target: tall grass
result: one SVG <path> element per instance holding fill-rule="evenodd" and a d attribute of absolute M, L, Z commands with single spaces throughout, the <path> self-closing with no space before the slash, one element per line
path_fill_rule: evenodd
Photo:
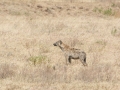
<path fill-rule="evenodd" d="M 3 63 L 1 64 L 0 65 L 0 79 L 4 79 L 12 77 L 14 77 L 15 73 L 14 69 L 15 70 L 14 68 L 17 68 L 13 65 L 8 63 Z"/>

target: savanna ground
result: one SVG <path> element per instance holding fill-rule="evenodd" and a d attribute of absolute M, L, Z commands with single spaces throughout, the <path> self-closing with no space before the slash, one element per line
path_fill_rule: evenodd
<path fill-rule="evenodd" d="M 48 1 L 44 2 L 35 0 L 16 0 L 8 1 L 0 0 L 0 63 L 0 90 L 119 90 L 120 88 L 120 2 L 72 2 L 72 0 L 69 2 L 54 2 Z M 64 56 L 62 52 L 59 48 L 53 46 L 53 43 L 58 40 L 62 40 L 64 43 L 68 44 L 72 47 L 78 48 L 84 50 L 87 54 L 87 59 L 88 67 L 83 66 L 80 61 L 72 61 L 72 64 L 68 65 L 65 64 L 65 60 Z"/>

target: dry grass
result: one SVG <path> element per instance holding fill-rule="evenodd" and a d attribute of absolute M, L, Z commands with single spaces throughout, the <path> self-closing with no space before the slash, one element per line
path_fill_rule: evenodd
<path fill-rule="evenodd" d="M 42 2 L 36 3 L 37 1 L 26 0 L 26 1 L 22 0 L 19 3 L 19 0 L 15 0 L 11 1 L 1 1 L 0 6 L 1 7 L 0 12 L 0 63 L 1 61 L 0 68 L 0 90 L 59 90 L 104 90 L 120 90 L 120 61 L 119 63 L 120 49 L 119 45 L 120 41 L 120 24 L 119 26 L 120 19 L 113 16 L 107 16 L 103 14 L 93 12 L 93 9 L 97 6 L 98 8 L 102 7 L 105 11 L 109 7 L 111 7 L 113 11 L 117 10 L 118 6 L 113 5 L 104 3 L 104 6 L 100 3 L 96 4 L 97 3 L 77 3 L 67 4 Z M 57 41 L 57 40 L 61 40 L 72 47 L 79 48 L 83 50 L 87 53 L 87 59 L 88 67 L 83 66 L 80 61 L 76 60 L 76 61 L 72 60 L 72 64 L 68 65 L 65 64 L 65 60 L 61 50 L 53 46 L 53 43 Z M 47 8 L 54 11 L 51 14 Z M 35 2 L 31 4 L 30 2 Z M 39 9 L 37 8 L 39 4 Z M 42 9 L 40 9 L 42 5 Z M 12 7 L 15 6 L 16 8 Z"/>
<path fill-rule="evenodd" d="M 16 67 L 12 66 L 11 65 L 11 64 L 4 63 L 0 65 L 0 79 L 4 79 L 14 76 L 14 68 Z"/>

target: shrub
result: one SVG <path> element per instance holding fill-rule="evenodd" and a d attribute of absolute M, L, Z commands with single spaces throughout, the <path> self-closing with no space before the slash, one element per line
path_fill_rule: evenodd
<path fill-rule="evenodd" d="M 102 13 L 103 12 L 103 8 L 101 7 L 102 8 L 98 9 L 99 13 Z"/>
<path fill-rule="evenodd" d="M 113 29 L 111 32 L 112 35 L 115 36 L 117 32 L 117 29 Z"/>
<path fill-rule="evenodd" d="M 106 9 L 101 8 L 103 7 L 100 8 L 96 7 L 92 10 L 97 13 L 101 13 L 105 15 L 110 16 L 115 14 L 115 12 L 112 12 L 114 11 L 110 8 Z"/>
<path fill-rule="evenodd" d="M 99 11 L 98 10 L 98 8 L 96 7 L 92 10 L 95 12 Z"/>
<path fill-rule="evenodd" d="M 40 64 L 46 61 L 47 57 L 43 55 L 38 55 L 40 56 L 32 56 L 27 60 L 30 60 L 34 65 L 39 64 Z"/>
<path fill-rule="evenodd" d="M 108 10 L 104 10 L 103 14 L 108 16 L 113 15 L 113 12 L 111 8 L 106 9 Z"/>

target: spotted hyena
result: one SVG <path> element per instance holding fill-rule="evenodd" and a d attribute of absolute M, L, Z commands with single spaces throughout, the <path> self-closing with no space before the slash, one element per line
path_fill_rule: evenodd
<path fill-rule="evenodd" d="M 79 49 L 72 48 L 65 44 L 60 40 L 58 41 L 53 44 L 54 46 L 58 46 L 64 53 L 64 55 L 66 59 L 66 65 L 68 61 L 70 63 L 71 63 L 71 59 L 79 59 L 85 67 L 86 65 L 87 67 L 86 58 L 86 53 L 83 51 L 82 51 Z"/>

